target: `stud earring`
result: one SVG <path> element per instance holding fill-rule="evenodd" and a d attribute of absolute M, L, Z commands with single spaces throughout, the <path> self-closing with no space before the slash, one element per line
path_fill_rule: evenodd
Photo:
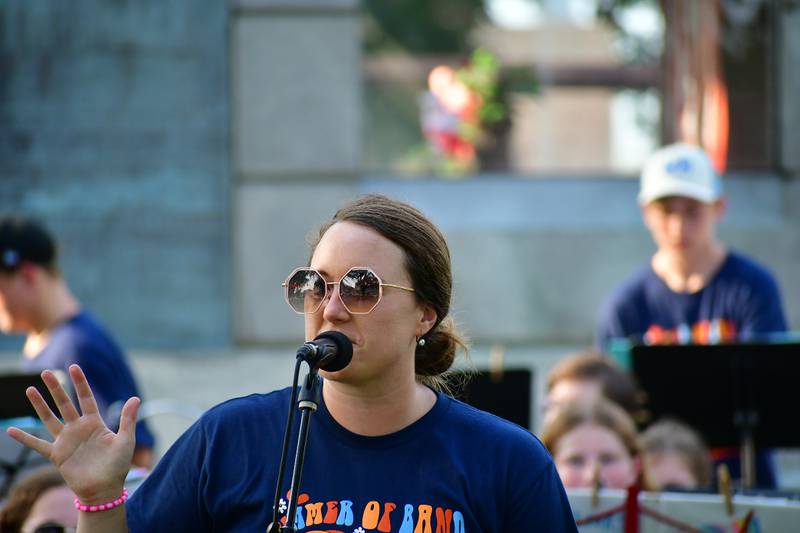
<path fill-rule="evenodd" d="M 417 345 L 420 347 L 424 347 L 426 343 L 425 339 L 423 337 L 419 337 L 417 341 Z"/>

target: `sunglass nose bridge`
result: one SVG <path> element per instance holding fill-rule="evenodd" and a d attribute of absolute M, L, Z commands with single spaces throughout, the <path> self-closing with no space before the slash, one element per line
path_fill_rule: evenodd
<path fill-rule="evenodd" d="M 339 281 L 331 281 L 326 283 L 326 289 L 325 294 L 322 300 L 323 305 L 332 299 L 335 294 L 339 300 L 341 298 L 339 288 Z"/>
<path fill-rule="evenodd" d="M 340 285 L 340 281 L 325 281 L 326 287 L 325 294 L 321 301 L 317 312 L 321 311 L 324 313 L 326 309 L 332 302 L 336 302 L 336 304 L 341 306 L 344 312 L 351 313 L 350 309 L 347 306 L 341 296 Z"/>

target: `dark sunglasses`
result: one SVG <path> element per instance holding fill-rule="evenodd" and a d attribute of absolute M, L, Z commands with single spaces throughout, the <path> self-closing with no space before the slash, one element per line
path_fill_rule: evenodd
<path fill-rule="evenodd" d="M 317 312 L 331 291 L 328 286 L 338 286 L 338 296 L 341 302 L 350 314 L 366 314 L 372 311 L 381 300 L 383 287 L 395 288 L 410 292 L 415 292 L 413 288 L 383 282 L 374 271 L 366 267 L 353 267 L 338 281 L 326 281 L 320 273 L 310 268 L 297 268 L 288 276 L 282 285 L 285 289 L 285 299 L 288 305 L 298 314 L 309 314 Z"/>
<path fill-rule="evenodd" d="M 68 527 L 56 522 L 47 522 L 40 525 L 34 529 L 32 533 L 75 533 L 77 528 Z"/>

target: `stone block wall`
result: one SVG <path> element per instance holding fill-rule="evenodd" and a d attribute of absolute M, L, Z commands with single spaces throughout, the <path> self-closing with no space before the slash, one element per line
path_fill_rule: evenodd
<path fill-rule="evenodd" d="M 86 0 L 79 2 L 9 0 L 0 3 L 0 210 L 36 215 L 47 223 L 62 243 L 62 268 L 77 296 L 109 325 L 125 345 L 187 347 L 226 345 L 230 342 L 229 107 L 228 101 L 227 6 L 218 0 L 182 1 L 118 1 Z"/>

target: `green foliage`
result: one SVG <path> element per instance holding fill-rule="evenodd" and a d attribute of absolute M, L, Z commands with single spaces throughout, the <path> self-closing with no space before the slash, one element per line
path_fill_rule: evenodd
<path fill-rule="evenodd" d="M 380 51 L 401 50 L 413 53 L 466 53 L 470 48 L 468 39 L 472 28 L 479 22 L 486 19 L 482 0 L 365 0 L 362 5 L 367 18 L 365 29 L 365 45 L 368 53 Z"/>
<path fill-rule="evenodd" d="M 503 69 L 497 57 L 486 49 L 478 48 L 473 53 L 468 64 L 457 70 L 458 79 L 482 98 L 482 104 L 479 108 L 479 120 L 482 125 L 489 126 L 503 121 L 508 117 L 507 96 L 509 92 L 523 92 L 531 94 L 538 93 L 539 86 L 532 69 L 523 67 L 510 69 Z"/>
<path fill-rule="evenodd" d="M 665 0 L 600 0 L 597 7 L 597 17 L 615 31 L 619 39 L 624 54 L 631 63 L 653 63 L 659 59 L 662 52 L 661 39 L 647 39 L 640 36 L 630 34 L 620 22 L 621 16 L 626 10 L 639 5 L 648 6 L 663 13 L 662 5 Z M 705 0 L 692 0 L 696 1 L 707 1 Z"/>
<path fill-rule="evenodd" d="M 459 80 L 470 89 L 481 97 L 482 103 L 479 108 L 479 119 L 482 124 L 491 123 L 500 121 L 506 117 L 505 105 L 499 101 L 499 86 L 500 64 L 496 57 L 487 50 L 479 48 L 473 52 L 468 65 L 457 70 L 456 74 Z"/>

